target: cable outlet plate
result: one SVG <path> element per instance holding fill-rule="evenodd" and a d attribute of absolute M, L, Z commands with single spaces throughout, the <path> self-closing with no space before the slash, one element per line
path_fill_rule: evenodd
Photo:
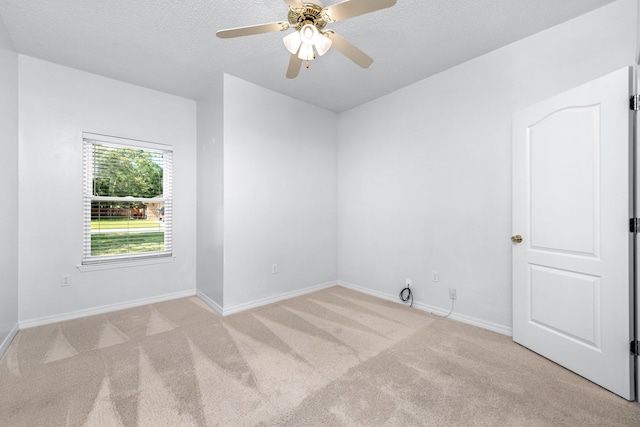
<path fill-rule="evenodd" d="M 408 287 L 410 287 L 412 283 L 411 279 L 407 279 L 409 278 L 405 279 L 405 285 Z"/>
<path fill-rule="evenodd" d="M 456 289 L 449 289 L 449 298 L 453 300 L 456 300 L 457 298 Z"/>

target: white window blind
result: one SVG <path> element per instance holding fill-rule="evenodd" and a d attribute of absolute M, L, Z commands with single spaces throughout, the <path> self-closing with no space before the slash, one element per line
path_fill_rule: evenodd
<path fill-rule="evenodd" d="M 172 148 L 164 145 L 85 133 L 83 141 L 84 165 L 83 246 L 82 265 L 172 256 Z"/>

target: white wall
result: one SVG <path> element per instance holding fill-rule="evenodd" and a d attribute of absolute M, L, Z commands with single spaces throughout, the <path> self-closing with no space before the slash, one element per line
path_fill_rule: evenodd
<path fill-rule="evenodd" d="M 622 0 L 476 59 L 342 114 L 339 119 L 339 219 L 339 278 L 346 283 L 362 287 L 373 293 L 396 298 L 406 278 L 412 279 L 416 303 L 449 311 L 448 288 L 458 289 L 454 313 L 458 318 L 508 333 L 511 327 L 511 118 L 514 111 L 633 63 L 636 49 L 636 0 Z M 431 282 L 431 270 L 439 270 L 440 283 Z"/>
<path fill-rule="evenodd" d="M 621 0 L 609 6 L 469 62 L 339 116 L 229 76 L 217 76 L 211 90 L 197 103 L 183 99 L 20 55 L 20 83 L 19 208 L 5 212 L 0 248 L 2 283 L 20 283 L 19 319 L 27 325 L 71 314 L 196 292 L 195 287 L 214 304 L 232 311 L 259 302 L 333 283 L 336 279 L 394 299 L 407 278 L 412 278 L 417 304 L 448 309 L 447 288 L 458 289 L 455 315 L 506 331 L 511 327 L 510 122 L 513 111 L 634 62 L 637 7 L 635 0 Z M 85 131 L 170 144 L 174 146 L 175 211 L 174 242 L 176 260 L 169 264 L 88 272 L 77 271 L 81 252 L 82 162 L 81 133 Z M 0 137 L 15 141 L 17 59 L 4 28 L 0 28 Z M 18 157 L 10 143 L 0 161 L 3 193 L 17 200 Z M 16 285 L 0 288 L 0 341 L 15 324 Z M 71 274 L 72 286 L 60 287 L 60 275 Z M 440 271 L 440 284 L 430 283 L 431 269 Z M 278 264 L 279 274 L 271 274 L 272 264 Z"/>
<path fill-rule="evenodd" d="M 255 302 L 335 282 L 337 278 L 337 148 L 336 141 L 337 115 L 319 108 L 268 90 L 225 74 L 224 93 L 224 205 L 225 212 L 224 235 L 224 304 L 225 312 Z M 272 274 L 272 264 L 278 264 L 278 274 Z"/>
<path fill-rule="evenodd" d="M 12 337 L 17 331 L 18 319 L 18 56 L 14 49 L 3 22 L 0 17 L 0 137 L 2 153 L 0 157 L 0 194 L 2 194 L 2 213 L 0 221 L 0 357 L 9 344 Z"/>
<path fill-rule="evenodd" d="M 196 224 L 196 102 L 19 55 L 20 96 L 19 119 L 20 136 L 19 159 L 20 192 L 19 261 L 19 316 L 21 324 L 28 325 L 75 313 L 86 313 L 103 307 L 116 308 L 123 305 L 195 292 Z M 175 260 L 171 263 L 86 272 L 81 272 L 76 268 L 81 262 L 82 238 L 82 135 L 84 131 L 174 145 L 174 217 L 173 244 Z M 61 275 L 71 274 L 71 287 L 61 287 Z"/>
<path fill-rule="evenodd" d="M 224 183 L 223 98 L 224 75 L 220 74 L 215 80 L 212 86 L 197 103 L 197 135 L 198 141 L 197 158 L 197 288 L 200 296 L 221 312 L 222 309 L 224 285 L 223 281 L 224 235 L 224 212 L 223 199 Z"/>

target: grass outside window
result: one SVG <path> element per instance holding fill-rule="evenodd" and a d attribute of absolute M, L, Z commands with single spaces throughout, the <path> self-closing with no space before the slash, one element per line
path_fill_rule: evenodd
<path fill-rule="evenodd" d="M 160 251 L 164 251 L 164 232 L 140 232 L 136 233 L 109 233 L 91 234 L 91 256 L 100 256 L 124 254 L 130 254 Z"/>
<path fill-rule="evenodd" d="M 162 223 L 155 220 L 139 219 L 117 218 L 115 219 L 98 219 L 96 220 L 92 219 L 91 224 L 91 229 L 95 230 L 129 229 L 136 228 L 162 228 Z"/>

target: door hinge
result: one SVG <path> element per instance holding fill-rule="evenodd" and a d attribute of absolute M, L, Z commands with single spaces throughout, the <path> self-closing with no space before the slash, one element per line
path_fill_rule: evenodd
<path fill-rule="evenodd" d="M 639 111 L 640 109 L 640 95 L 632 95 L 630 98 L 630 110 L 633 111 Z"/>
<path fill-rule="evenodd" d="M 639 233 L 640 231 L 640 218 L 630 218 L 629 223 L 629 231 L 632 233 Z"/>
<path fill-rule="evenodd" d="M 640 346 L 638 341 L 636 340 L 632 340 L 630 343 L 630 353 L 635 356 L 639 356 L 640 354 Z"/>

